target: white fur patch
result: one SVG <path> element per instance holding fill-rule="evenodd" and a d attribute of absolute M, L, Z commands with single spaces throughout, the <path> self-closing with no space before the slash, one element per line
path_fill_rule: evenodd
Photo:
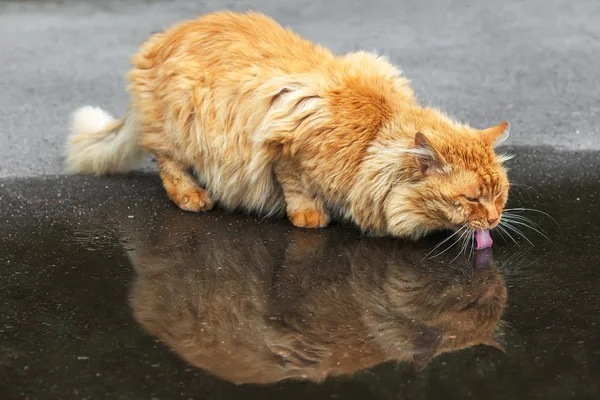
<path fill-rule="evenodd" d="M 71 130 L 73 134 L 78 136 L 83 135 L 89 135 L 99 131 L 101 131 L 116 121 L 109 113 L 98 107 L 89 106 L 85 106 L 78 109 L 73 113 L 71 121 Z"/>
<path fill-rule="evenodd" d="M 503 153 L 497 156 L 499 162 L 502 163 L 503 163 L 510 160 L 514 158 L 514 156 L 513 154 Z"/>
<path fill-rule="evenodd" d="M 129 114 L 122 124 L 105 111 L 97 107 L 85 106 L 78 109 L 73 113 L 71 123 L 71 131 L 66 143 L 66 167 L 68 172 L 95 175 L 128 171 L 141 160 L 143 153 L 137 142 L 137 120 L 135 114 Z"/>

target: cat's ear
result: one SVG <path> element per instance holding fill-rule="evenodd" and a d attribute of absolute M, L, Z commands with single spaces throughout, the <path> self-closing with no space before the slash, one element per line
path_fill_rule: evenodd
<path fill-rule="evenodd" d="M 439 330 L 432 328 L 426 328 L 425 331 L 421 332 L 415 341 L 416 351 L 413 355 L 413 360 L 412 358 L 413 365 L 416 371 L 422 371 L 436 354 L 439 348 L 441 342 L 442 336 Z"/>
<path fill-rule="evenodd" d="M 431 175 L 442 170 L 445 163 L 445 160 L 424 134 L 420 132 L 416 132 L 414 143 L 415 147 L 413 151 L 417 165 L 424 175 Z"/>
<path fill-rule="evenodd" d="M 419 372 L 425 369 L 425 368 L 430 361 L 435 355 L 435 351 L 436 350 L 432 349 L 426 352 L 422 353 L 418 353 L 413 355 L 413 366 L 415 370 L 415 371 Z"/>
<path fill-rule="evenodd" d="M 505 350 L 503 346 L 496 341 L 493 337 L 489 336 L 488 337 L 482 340 L 481 343 L 483 345 L 489 346 L 494 348 L 504 353 L 505 353 Z"/>
<path fill-rule="evenodd" d="M 510 130 L 510 125 L 508 121 L 506 121 L 498 125 L 480 131 L 481 135 L 488 144 L 493 146 L 497 146 L 504 142 L 509 136 Z"/>

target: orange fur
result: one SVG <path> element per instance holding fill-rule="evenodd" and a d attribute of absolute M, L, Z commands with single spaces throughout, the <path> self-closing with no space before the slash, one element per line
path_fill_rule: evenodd
<path fill-rule="evenodd" d="M 67 163 L 72 171 L 98 174 L 128 169 L 128 158 L 137 156 L 131 146 L 108 146 L 120 136 L 123 143 L 136 143 L 156 155 L 167 194 L 180 208 L 195 211 L 211 209 L 214 200 L 227 209 L 240 209 L 272 216 L 286 212 L 294 225 L 304 227 L 326 227 L 331 216 L 352 221 L 365 231 L 375 234 L 417 238 L 435 229 L 467 226 L 473 230 L 496 226 L 506 201 L 509 185 L 501 158 L 494 153 L 493 144 L 508 126 L 502 125 L 480 131 L 454 121 L 436 109 L 420 107 L 406 78 L 384 58 L 361 51 L 339 56 L 286 30 L 268 17 L 258 13 L 217 12 L 181 23 L 151 37 L 132 58 L 134 66 L 128 75 L 131 105 L 122 125 L 110 120 L 96 131 L 78 129 L 86 114 L 75 120 Z M 193 168 L 199 182 L 195 182 L 186 170 Z M 115 135 L 116 126 L 127 126 Z M 464 196 L 478 200 L 470 203 Z"/>

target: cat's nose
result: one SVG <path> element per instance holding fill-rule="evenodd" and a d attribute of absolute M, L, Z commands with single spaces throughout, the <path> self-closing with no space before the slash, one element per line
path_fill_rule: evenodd
<path fill-rule="evenodd" d="M 498 221 L 498 218 L 488 218 L 488 222 L 491 226 L 492 225 Z"/>

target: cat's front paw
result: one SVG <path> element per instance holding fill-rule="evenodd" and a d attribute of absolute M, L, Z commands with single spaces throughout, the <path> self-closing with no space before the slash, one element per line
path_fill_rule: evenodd
<path fill-rule="evenodd" d="M 327 226 L 329 222 L 329 216 L 323 211 L 312 209 L 305 209 L 303 210 L 293 211 L 289 211 L 288 214 L 289 219 L 294 226 L 304 228 L 322 228 Z"/>
<path fill-rule="evenodd" d="M 177 206 L 183 210 L 193 212 L 208 211 L 212 209 L 214 205 L 213 201 L 205 190 L 201 189 L 195 189 L 190 191 L 180 198 L 177 202 Z"/>

